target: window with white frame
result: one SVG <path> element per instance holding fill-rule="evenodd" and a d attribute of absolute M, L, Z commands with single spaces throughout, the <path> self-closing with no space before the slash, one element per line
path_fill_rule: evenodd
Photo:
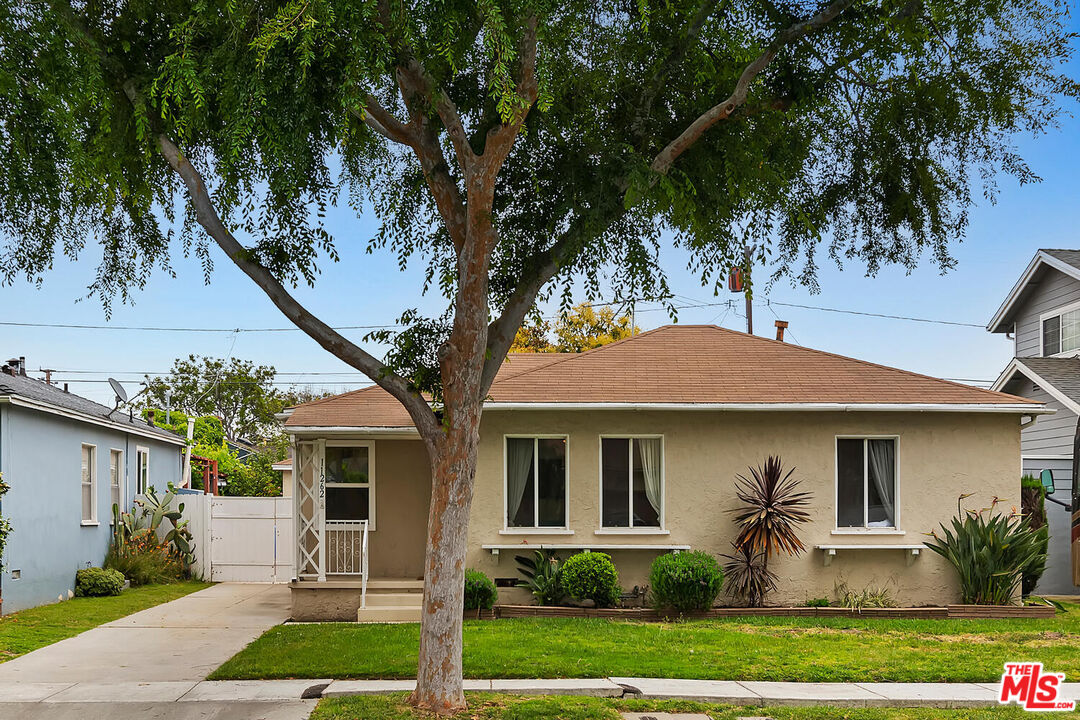
<path fill-rule="evenodd" d="M 96 446 L 84 444 L 81 448 L 81 500 L 82 514 L 81 518 L 83 523 L 91 523 L 97 521 L 96 482 Z"/>
<path fill-rule="evenodd" d="M 661 528 L 663 515 L 663 443 L 661 437 L 603 437 L 601 441 L 601 519 L 603 528 Z"/>
<path fill-rule="evenodd" d="M 148 448 L 142 447 L 137 447 L 136 452 L 136 494 L 143 495 L 150 486 L 149 481 L 149 462 L 150 452 Z"/>
<path fill-rule="evenodd" d="M 115 505 L 121 513 L 124 511 L 122 485 L 123 463 L 123 454 L 121 450 L 113 449 L 110 452 L 109 476 L 110 482 L 110 518 L 111 516 L 111 508 Z"/>
<path fill-rule="evenodd" d="M 372 449 L 370 445 L 352 445 L 348 446 L 327 446 L 325 450 L 326 494 L 326 519 L 332 521 L 355 521 L 364 520 L 373 521 L 372 504 Z"/>
<path fill-rule="evenodd" d="M 1080 349 L 1080 307 L 1063 313 L 1042 319 L 1042 344 L 1043 356 L 1052 356 Z"/>
<path fill-rule="evenodd" d="M 505 482 L 506 528 L 567 528 L 567 437 L 507 437 L 505 447 Z"/>
<path fill-rule="evenodd" d="M 837 507 L 836 512 L 836 524 L 838 528 L 895 528 L 897 516 L 896 496 L 897 482 L 897 440 L 893 438 L 838 438 L 836 446 Z"/>

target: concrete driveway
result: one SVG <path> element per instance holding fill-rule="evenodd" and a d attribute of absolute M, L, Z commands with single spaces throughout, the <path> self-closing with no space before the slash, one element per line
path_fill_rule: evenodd
<path fill-rule="evenodd" d="M 0 664 L 0 698 L 3 684 L 11 682 L 99 683 L 202 680 L 225 661 L 268 629 L 288 619 L 290 613 L 289 590 L 286 585 L 221 583 L 162 605 L 142 611 Z"/>

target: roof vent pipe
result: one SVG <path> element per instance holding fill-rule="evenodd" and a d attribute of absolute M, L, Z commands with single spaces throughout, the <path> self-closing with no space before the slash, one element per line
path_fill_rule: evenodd
<path fill-rule="evenodd" d="M 774 322 L 776 329 L 776 340 L 782 342 L 784 341 L 784 336 L 785 330 L 789 324 L 787 321 L 777 320 Z"/>
<path fill-rule="evenodd" d="M 26 365 L 25 356 L 19 356 L 19 376 L 26 376 Z"/>

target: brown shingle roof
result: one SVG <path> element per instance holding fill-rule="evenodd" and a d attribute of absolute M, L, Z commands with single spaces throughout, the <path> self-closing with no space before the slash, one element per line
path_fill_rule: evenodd
<path fill-rule="evenodd" d="M 758 404 L 920 404 L 1039 405 L 1034 401 L 712 326 L 672 324 L 582 354 L 512 356 L 491 388 L 489 401 L 496 403 L 635 403 Z M 287 426 L 411 426 L 407 415 L 390 395 L 375 387 L 297 407 Z"/>

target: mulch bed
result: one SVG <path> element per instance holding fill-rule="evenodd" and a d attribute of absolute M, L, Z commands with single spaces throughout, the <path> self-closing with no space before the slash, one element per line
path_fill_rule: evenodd
<path fill-rule="evenodd" d="M 949 605 L 942 607 L 893 608 L 868 608 L 858 611 L 846 608 L 824 607 L 715 608 L 705 612 L 691 613 L 681 616 L 687 619 L 705 619 L 754 616 L 761 617 L 816 617 L 917 619 L 992 618 L 1053 618 L 1056 610 L 1049 606 L 1005 606 Z M 588 608 L 510 605 L 495 605 L 492 615 L 495 619 L 533 617 L 604 618 L 653 622 L 671 619 L 673 614 L 646 608 Z"/>

